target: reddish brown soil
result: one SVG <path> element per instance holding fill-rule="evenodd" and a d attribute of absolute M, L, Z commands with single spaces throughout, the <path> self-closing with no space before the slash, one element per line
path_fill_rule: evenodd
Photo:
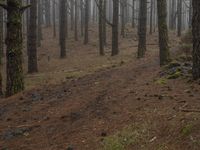
<path fill-rule="evenodd" d="M 200 112 L 184 112 L 179 109 L 182 108 L 200 110 L 200 86 L 195 82 L 188 82 L 188 79 L 184 79 L 168 80 L 165 85 L 155 83 L 155 79 L 159 78 L 160 67 L 159 67 L 157 43 L 155 39 L 155 35 L 149 38 L 148 52 L 144 59 L 137 60 L 135 55 L 137 48 L 133 47 L 136 43 L 129 39 L 121 40 L 121 51 L 123 51 L 120 56 L 112 58 L 116 60 L 108 66 L 103 67 L 88 74 L 72 77 L 72 79 L 67 79 L 62 83 L 56 84 L 42 85 L 33 89 L 24 92 L 8 99 L 1 100 L 0 105 L 0 150 L 6 149 L 11 150 L 65 150 L 68 146 L 72 145 L 75 150 L 97 150 L 102 149 L 102 142 L 103 136 L 110 136 L 121 130 L 125 127 L 136 123 L 141 125 L 148 124 L 149 132 L 148 141 L 145 148 L 140 147 L 143 143 L 138 143 L 127 148 L 131 150 L 145 149 L 152 150 L 161 149 L 159 145 L 163 145 L 162 149 L 173 150 L 200 150 Z M 103 65 L 107 59 L 113 59 L 108 56 L 101 58 L 96 54 L 97 50 L 94 46 L 84 46 L 78 42 L 71 47 L 75 52 L 69 60 L 58 62 L 58 56 L 54 55 L 55 49 L 52 49 L 52 55 L 56 57 L 52 61 L 51 65 L 44 67 L 45 62 L 40 62 L 41 66 L 40 70 L 46 75 L 51 74 L 53 70 L 62 70 L 79 69 L 86 70 L 88 66 L 92 65 L 92 69 Z M 187 135 L 182 135 L 182 129 L 190 124 L 192 127 Z M 67 63 L 68 62 L 78 58 L 84 63 L 71 63 L 69 67 Z M 65 75 L 57 76 L 61 82 Z M 95 58 L 104 59 L 95 63 Z M 36 75 L 31 75 L 30 78 L 34 81 Z M 171 42 L 172 46 L 176 45 L 176 42 Z M 49 80 L 55 81 L 52 76 Z M 80 52 L 82 47 L 85 52 Z M 128 47 L 123 49 L 124 45 Z M 95 50 L 91 52 L 93 47 Z M 155 136 L 155 140 L 151 141 Z"/>

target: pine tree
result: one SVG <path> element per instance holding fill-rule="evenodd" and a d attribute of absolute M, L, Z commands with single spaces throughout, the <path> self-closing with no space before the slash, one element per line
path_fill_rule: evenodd
<path fill-rule="evenodd" d="M 31 3 L 30 14 L 30 18 L 29 29 L 32 29 L 29 31 L 28 38 L 28 53 L 29 51 L 28 56 L 28 73 L 33 73 L 38 72 L 37 57 L 37 1 L 35 0 L 31 0 L 30 3 Z"/>
<path fill-rule="evenodd" d="M 192 4 L 193 6 L 193 18 L 192 25 L 193 41 L 193 75 L 194 79 L 199 79 L 200 77 L 200 31 L 199 33 L 200 29 L 200 1 L 198 0 L 193 0 Z"/>
<path fill-rule="evenodd" d="M 161 65 L 166 65 L 170 60 L 169 52 L 168 39 L 168 33 L 167 20 L 166 22 L 167 16 L 167 5 L 166 0 L 157 0 L 157 4 L 158 18 L 159 37 L 160 56 L 160 65 L 163 66 Z"/>
<path fill-rule="evenodd" d="M 15 94 L 24 90 L 24 79 L 22 63 L 22 51 L 23 47 L 22 28 L 22 15 L 24 11 L 28 6 L 23 7 L 22 4 L 21 0 L 7 0 L 7 5 L 1 4 L 2 7 L 7 10 L 7 32 L 6 43 L 7 47 L 6 51 L 7 62 L 6 67 L 7 72 L 6 91 L 6 96 L 11 96 Z"/>
<path fill-rule="evenodd" d="M 138 52 L 138 58 L 140 58 L 144 57 L 146 50 L 146 34 L 147 26 L 146 28 L 147 24 L 147 0 L 140 0 L 139 20 L 138 33 L 139 37 Z"/>

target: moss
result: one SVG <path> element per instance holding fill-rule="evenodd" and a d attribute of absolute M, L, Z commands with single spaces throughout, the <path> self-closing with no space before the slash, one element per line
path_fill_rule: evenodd
<path fill-rule="evenodd" d="M 182 75 L 181 71 L 177 69 L 178 70 L 174 73 L 168 76 L 167 79 L 176 79 L 182 76 Z"/>
<path fill-rule="evenodd" d="M 181 133 L 183 136 L 187 136 L 191 134 L 193 127 L 193 125 L 189 124 L 185 126 L 184 126 L 181 131 Z"/>
<path fill-rule="evenodd" d="M 173 61 L 171 62 L 167 65 L 164 67 L 167 69 L 175 68 L 176 67 L 180 67 L 181 66 L 180 62 L 176 61 Z"/>
<path fill-rule="evenodd" d="M 156 83 L 157 84 L 161 85 L 165 85 L 167 82 L 168 81 L 164 78 L 161 78 L 157 80 Z"/>
<path fill-rule="evenodd" d="M 104 138 L 103 143 L 103 150 L 125 150 L 128 146 L 136 144 L 143 141 L 147 140 L 146 136 L 148 135 L 148 127 L 145 125 L 132 125 L 134 126 L 129 126 L 121 131 L 111 136 Z"/>

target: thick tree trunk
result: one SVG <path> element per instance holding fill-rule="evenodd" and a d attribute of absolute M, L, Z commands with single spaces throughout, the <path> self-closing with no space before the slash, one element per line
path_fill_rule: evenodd
<path fill-rule="evenodd" d="M 167 20 L 166 22 L 167 16 L 167 5 L 166 0 L 157 0 L 158 20 L 159 35 L 159 39 L 160 55 L 160 65 L 162 66 L 167 64 L 170 60 L 169 52 L 168 39 L 168 33 Z"/>
<path fill-rule="evenodd" d="M 24 79 L 22 63 L 22 51 L 23 47 L 22 28 L 22 12 L 21 8 L 22 8 L 21 0 L 7 0 L 7 7 L 8 5 L 7 12 L 7 36 L 6 40 L 7 50 L 6 57 L 7 55 L 7 73 L 6 92 L 6 96 L 10 96 L 15 94 L 23 90 L 24 90 Z"/>
<path fill-rule="evenodd" d="M 37 57 L 37 1 L 35 0 L 31 0 L 30 17 L 29 29 L 30 29 L 28 36 L 28 52 L 29 50 L 28 57 L 28 73 L 33 73 L 38 72 Z"/>
<path fill-rule="evenodd" d="M 147 0 L 142 0 L 140 1 L 139 20 L 138 33 L 139 37 L 138 52 L 138 58 L 140 58 L 144 57 L 146 49 L 146 33 L 147 27 L 146 29 L 147 23 Z"/>
<path fill-rule="evenodd" d="M 200 77 L 200 1 L 198 0 L 193 0 L 192 4 L 193 6 L 193 18 L 192 25 L 193 41 L 193 75 L 194 79 L 199 79 Z"/>
<path fill-rule="evenodd" d="M 3 27 L 3 8 L 0 8 L 0 98 L 3 94 L 3 90 L 2 77 L 2 65 L 3 51 L 3 46 L 4 48 L 3 43 L 3 30 L 4 32 Z"/>

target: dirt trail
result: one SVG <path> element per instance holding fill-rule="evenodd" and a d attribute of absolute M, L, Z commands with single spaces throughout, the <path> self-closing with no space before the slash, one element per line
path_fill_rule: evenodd
<path fill-rule="evenodd" d="M 128 144 L 124 145 L 123 149 L 138 150 L 142 149 L 153 150 L 199 150 L 200 144 L 200 113 L 184 112 L 180 111 L 180 107 L 196 109 L 200 109 L 200 89 L 197 83 L 187 82 L 187 79 L 168 80 L 166 84 L 157 84 L 156 82 L 160 69 L 158 59 L 158 51 L 152 48 L 147 54 L 146 58 L 138 60 L 134 59 L 116 66 L 109 67 L 81 77 L 75 77 L 61 84 L 45 86 L 30 90 L 8 99 L 1 100 L 0 105 L 0 150 L 63 150 L 67 149 L 82 150 L 123 150 L 115 147 L 109 148 L 105 146 L 105 140 L 113 137 L 117 133 L 122 134 L 121 132 L 127 127 L 140 125 L 134 129 L 134 133 L 139 133 L 134 136 L 135 140 Z M 112 145 L 114 141 L 108 144 Z M 115 143 L 116 145 L 122 143 Z"/>

